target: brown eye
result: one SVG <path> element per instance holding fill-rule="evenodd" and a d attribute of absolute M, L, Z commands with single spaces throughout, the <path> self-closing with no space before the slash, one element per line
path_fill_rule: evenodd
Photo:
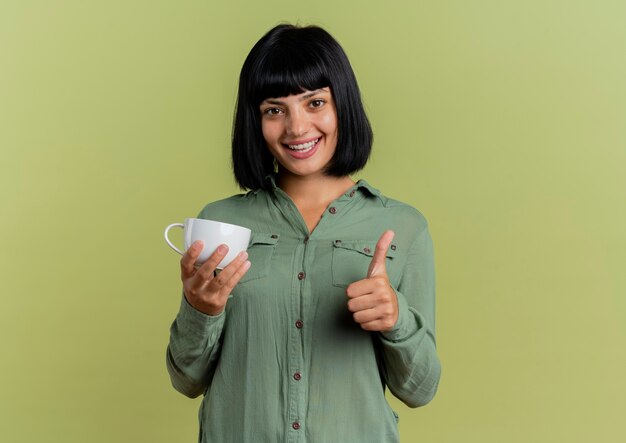
<path fill-rule="evenodd" d="M 315 108 L 318 108 L 322 106 L 325 102 L 324 100 L 320 99 L 315 99 L 311 101 L 311 106 Z"/>
<path fill-rule="evenodd" d="M 276 108 L 268 108 L 263 111 L 263 114 L 270 116 L 274 116 L 279 114 L 281 111 L 280 109 Z"/>

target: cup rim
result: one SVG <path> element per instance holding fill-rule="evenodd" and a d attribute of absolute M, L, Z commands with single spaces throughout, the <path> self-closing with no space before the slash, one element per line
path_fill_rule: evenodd
<path fill-rule="evenodd" d="M 199 218 L 197 217 L 189 217 L 185 218 L 185 223 L 189 220 L 199 220 L 205 222 L 216 223 L 214 224 L 224 225 L 240 229 L 249 231 L 251 234 L 252 230 L 251 229 L 244 226 L 220 221 L 216 220 Z"/>

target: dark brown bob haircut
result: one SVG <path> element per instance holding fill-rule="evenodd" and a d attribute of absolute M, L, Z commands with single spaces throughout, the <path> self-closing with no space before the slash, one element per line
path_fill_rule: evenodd
<path fill-rule="evenodd" d="M 335 103 L 338 121 L 338 135 L 337 146 L 334 156 L 324 171 L 326 175 L 340 177 L 356 172 L 364 167 L 370 155 L 373 138 L 372 129 L 363 106 L 356 78 L 346 55 L 337 41 L 325 30 L 316 26 L 300 27 L 288 24 L 282 24 L 273 28 L 256 43 L 248 55 L 242 67 L 239 80 L 238 95 L 233 125 L 232 144 L 232 157 L 235 180 L 242 189 L 269 189 L 270 185 L 266 180 L 266 176 L 274 172 L 274 159 L 267 146 L 262 134 L 260 105 L 265 99 L 281 97 L 326 87 L 330 88 Z"/>

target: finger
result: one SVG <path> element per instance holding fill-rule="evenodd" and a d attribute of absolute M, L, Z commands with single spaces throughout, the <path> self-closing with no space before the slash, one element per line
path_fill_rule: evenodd
<path fill-rule="evenodd" d="M 364 330 L 373 332 L 376 331 L 382 332 L 392 330 L 394 325 L 387 321 L 380 319 L 378 319 L 370 322 L 360 323 L 361 328 Z"/>
<path fill-rule="evenodd" d="M 180 261 L 181 271 L 181 277 L 183 280 L 191 277 L 194 273 L 195 268 L 194 265 L 203 248 L 203 242 L 199 240 L 193 243 L 183 255 Z"/>
<path fill-rule="evenodd" d="M 352 283 L 346 288 L 346 294 L 349 298 L 353 298 L 360 297 L 367 294 L 372 293 L 378 290 L 382 290 L 388 287 L 388 283 L 387 279 L 381 276 L 362 279 Z"/>
<path fill-rule="evenodd" d="M 377 306 L 380 301 L 379 297 L 374 294 L 367 294 L 359 297 L 353 298 L 348 300 L 347 304 L 348 310 L 354 313 L 374 308 Z"/>
<path fill-rule="evenodd" d="M 387 250 L 388 250 L 395 235 L 394 231 L 388 230 L 382 234 L 377 243 L 375 251 L 369 267 L 367 276 L 370 277 L 378 275 L 386 274 L 386 262 L 385 262 Z"/>
<path fill-rule="evenodd" d="M 393 328 L 397 322 L 398 317 L 393 315 L 389 307 L 379 306 L 378 307 L 353 313 L 353 318 L 364 330 L 373 331 L 387 331 L 393 329 Z"/>
<path fill-rule="evenodd" d="M 224 286 L 230 279 L 240 266 L 245 262 L 248 257 L 248 253 L 246 251 L 242 251 L 237 255 L 233 261 L 229 264 L 218 274 L 212 280 L 212 285 L 218 287 Z"/>
<path fill-rule="evenodd" d="M 232 292 L 233 288 L 237 285 L 240 280 L 246 273 L 251 266 L 251 261 L 246 260 L 238 267 L 231 277 L 222 288 L 221 292 L 223 296 L 227 297 Z"/>
<path fill-rule="evenodd" d="M 381 315 L 378 309 L 372 308 L 352 313 L 354 321 L 360 324 L 368 323 L 369 322 L 376 321 L 381 319 Z"/>
<path fill-rule="evenodd" d="M 223 245 L 218 246 L 215 251 L 211 254 L 204 264 L 197 270 L 195 276 L 198 281 L 194 286 L 200 286 L 204 284 L 204 282 L 212 280 L 214 276 L 214 272 L 218 265 L 227 254 L 229 247 L 225 244 L 221 244 Z"/>

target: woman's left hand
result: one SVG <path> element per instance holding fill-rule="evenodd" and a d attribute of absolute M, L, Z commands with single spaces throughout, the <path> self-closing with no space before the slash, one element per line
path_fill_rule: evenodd
<path fill-rule="evenodd" d="M 389 230 L 384 232 L 378 241 L 365 279 L 354 282 L 347 287 L 346 292 L 348 299 L 348 308 L 353 314 L 354 320 L 359 323 L 362 329 L 369 331 L 389 331 L 394 327 L 398 319 L 398 308 L 397 297 L 389 282 L 386 270 L 386 254 L 395 234 Z"/>

